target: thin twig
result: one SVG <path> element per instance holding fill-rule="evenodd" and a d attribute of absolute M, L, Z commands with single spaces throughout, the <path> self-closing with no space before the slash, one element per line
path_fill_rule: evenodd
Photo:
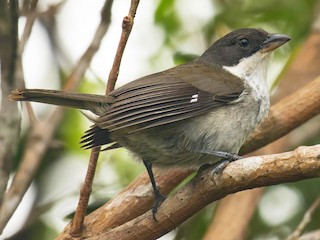
<path fill-rule="evenodd" d="M 108 83 L 107 81 L 106 95 L 108 94 L 114 89 L 119 72 L 119 70 L 123 53 L 130 34 L 133 26 L 135 14 L 136 14 L 137 8 L 139 4 L 139 0 L 131 0 L 131 3 L 129 11 L 128 16 L 125 16 L 122 23 L 122 32 L 120 40 L 118 46 L 115 58 L 113 64 L 113 65 L 109 74 Z"/>
<path fill-rule="evenodd" d="M 24 1 L 24 5 L 27 2 L 25 6 L 23 8 L 21 14 L 27 17 L 25 25 L 21 38 L 19 46 L 19 51 L 20 55 L 22 55 L 24 51 L 26 45 L 30 37 L 33 27 L 35 20 L 40 18 L 43 16 L 54 16 L 57 12 L 63 5 L 66 1 L 67 0 L 62 0 L 59 2 L 55 4 L 49 5 L 48 9 L 46 11 L 42 12 L 37 12 L 36 9 L 38 1 L 39 0 L 28 0 L 30 1 Z"/>
<path fill-rule="evenodd" d="M 27 15 L 26 23 L 23 32 L 21 36 L 21 39 L 19 43 L 19 48 L 18 52 L 20 57 L 21 57 L 24 51 L 26 45 L 30 37 L 35 20 L 37 15 L 36 13 L 36 9 L 38 1 L 39 0 L 32 0 L 28 1 L 24 1 L 23 3 L 23 7 L 22 11 Z M 36 119 L 35 114 L 31 105 L 30 102 L 26 102 L 27 112 L 28 112 L 29 120 L 31 126 L 35 125 L 37 123 Z"/>
<path fill-rule="evenodd" d="M 98 147 L 91 150 L 87 172 L 85 178 L 84 183 L 80 191 L 80 195 L 78 203 L 72 223 L 70 231 L 70 236 L 77 237 L 81 236 L 82 230 L 83 221 L 85 216 L 89 201 L 92 188 L 92 185 L 95 172 L 100 151 L 100 147 Z M 100 43 L 102 38 L 105 34 L 110 25 L 111 19 L 111 9 L 113 4 L 113 0 L 106 0 L 101 12 L 101 20 L 93 40 L 91 44 L 88 48 L 85 53 L 82 57 L 79 62 L 79 68 L 72 72 L 69 79 L 72 79 L 71 83 L 76 84 L 73 79 L 79 79 L 78 76 L 82 76 L 89 65 L 87 59 L 92 58 L 95 52 L 99 49 Z M 72 84 L 70 84 L 65 86 L 65 90 L 72 88 Z"/>
<path fill-rule="evenodd" d="M 113 2 L 113 0 L 106 0 L 101 13 L 101 18 L 100 23 L 96 31 L 92 41 L 87 49 L 78 62 L 76 67 L 69 77 L 68 80 L 67 84 L 64 86 L 63 90 L 69 91 L 73 89 L 78 85 L 82 78 L 85 72 L 88 68 L 94 55 L 98 50 L 101 44 L 102 39 L 105 35 L 108 30 L 111 20 L 111 9 Z"/>
<path fill-rule="evenodd" d="M 33 27 L 35 21 L 40 14 L 51 14 L 52 12 L 56 13 L 57 9 L 61 7 L 63 2 L 58 3 L 54 5 L 51 5 L 49 9 L 45 12 L 39 14 L 36 10 L 38 0 L 27 0 L 23 2 L 23 6 L 22 13 L 23 14 L 27 16 L 26 23 L 19 44 L 19 48 L 18 52 L 20 57 L 22 56 L 26 46 L 31 34 Z M 37 124 L 37 122 L 34 111 L 30 102 L 25 102 L 29 118 L 30 126 Z M 54 9 L 54 11 L 51 10 Z"/>
<path fill-rule="evenodd" d="M 73 238 L 76 238 L 81 237 L 84 218 L 85 218 L 87 208 L 89 201 L 92 188 L 93 181 L 96 169 L 97 162 L 99 155 L 100 151 L 100 147 L 96 147 L 91 150 L 90 159 L 89 157 L 89 162 L 85 178 L 84 183 L 80 191 L 80 195 L 78 203 L 73 220 L 71 225 L 70 234 Z"/>
<path fill-rule="evenodd" d="M 27 17 L 26 22 L 21 38 L 19 46 L 19 53 L 21 56 L 29 39 L 36 17 L 36 11 L 35 11 L 37 6 L 38 0 L 33 0 L 29 1 L 24 1 L 24 5 L 26 9 L 23 10 L 27 11 Z"/>
<path fill-rule="evenodd" d="M 100 146 L 96 148 L 92 149 L 89 161 L 87 172 L 84 183 L 80 193 L 80 197 L 73 221 L 71 226 L 70 233 L 71 237 L 77 237 L 81 236 L 83 223 L 85 217 L 86 211 L 90 196 L 96 167 L 100 150 Z M 121 61 L 126 44 L 130 35 L 131 30 L 133 25 L 133 21 L 139 2 L 140 1 L 132 1 L 128 15 L 124 18 L 122 26 L 122 34 L 119 43 L 117 51 L 112 68 L 109 75 L 108 83 L 106 89 L 106 95 L 110 93 L 114 89 L 115 83 L 117 79 Z M 101 19 L 108 18 L 110 22 L 110 20 L 112 1 L 106 1 L 101 14 Z M 131 19 L 131 21 L 127 21 L 127 19 Z M 75 76 L 78 73 L 74 73 Z"/>
<path fill-rule="evenodd" d="M 29 103 L 31 102 L 26 102 L 26 109 L 28 114 L 29 122 L 30 127 L 32 127 L 36 125 L 38 121 L 37 120 L 35 113 L 31 104 Z"/>
<path fill-rule="evenodd" d="M 299 238 L 303 233 L 303 232 L 307 226 L 311 221 L 312 220 L 312 216 L 315 210 L 319 207 L 320 203 L 320 195 L 319 195 L 310 207 L 305 213 L 302 220 L 299 224 L 295 230 L 287 239 L 288 240 L 298 240 Z"/>
<path fill-rule="evenodd" d="M 38 169 L 42 159 L 48 148 L 51 142 L 53 135 L 63 116 L 64 111 L 62 107 L 57 107 L 53 113 L 48 119 L 47 121 L 40 121 L 32 128 L 27 141 L 26 148 L 23 154 L 21 162 L 10 187 L 6 193 L 3 202 L 0 214 L 0 230 L 3 230 L 8 221 L 18 206 L 31 183 Z M 94 38 L 87 50 L 82 56 L 69 78 L 68 78 L 65 89 L 72 90 L 78 86 L 86 70 L 89 66 L 93 57 L 100 45 L 102 39 L 108 29 L 109 25 L 105 22 L 99 25 Z"/>

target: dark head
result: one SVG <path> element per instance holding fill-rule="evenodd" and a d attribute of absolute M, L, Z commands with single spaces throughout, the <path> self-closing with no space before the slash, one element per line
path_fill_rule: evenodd
<path fill-rule="evenodd" d="M 277 48 L 285 43 L 291 39 L 288 36 L 280 34 L 270 34 L 260 29 L 248 28 L 242 28 L 234 31 L 226 35 L 215 42 L 201 57 L 204 60 L 209 63 L 213 63 L 220 66 L 234 66 L 238 64 L 241 60 L 249 57 L 253 55 L 258 52 L 263 53 L 268 53 Z"/>

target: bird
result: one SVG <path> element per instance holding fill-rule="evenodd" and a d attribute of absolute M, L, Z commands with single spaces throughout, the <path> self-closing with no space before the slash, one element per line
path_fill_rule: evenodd
<path fill-rule="evenodd" d="M 290 40 L 289 36 L 282 34 L 271 34 L 261 29 L 251 28 L 241 28 L 227 34 L 213 43 L 201 56 L 190 62 L 156 73 L 137 79 L 118 88 L 106 96 L 44 89 L 15 89 L 9 97 L 12 101 L 31 101 L 89 110 L 97 116 L 92 119 L 93 124 L 83 137 L 81 143 L 83 148 L 88 149 L 95 147 L 106 146 L 101 150 L 108 150 L 123 147 L 127 149 L 143 162 L 147 170 L 154 193 L 155 199 L 152 209 L 154 220 L 159 207 L 165 199 L 158 187 L 152 170 L 154 166 L 162 168 L 180 168 L 197 169 L 206 164 L 216 165 L 213 171 L 221 172 L 228 163 L 241 158 L 238 154 L 239 150 L 246 139 L 257 127 L 262 120 L 267 116 L 270 104 L 267 82 L 267 71 L 271 53 L 276 49 Z"/>

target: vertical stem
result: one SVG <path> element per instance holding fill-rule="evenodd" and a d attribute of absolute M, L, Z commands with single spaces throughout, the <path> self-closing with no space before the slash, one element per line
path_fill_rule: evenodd
<path fill-rule="evenodd" d="M 97 148 L 92 149 L 90 157 L 89 164 L 84 184 L 81 190 L 78 204 L 73 221 L 71 226 L 70 235 L 73 237 L 79 237 L 82 235 L 82 231 L 83 223 L 90 196 L 91 190 L 98 158 L 100 150 L 100 147 L 95 147 Z M 112 68 L 110 72 L 108 81 L 106 89 L 106 96 L 114 89 L 115 85 L 118 75 L 121 61 L 126 44 L 130 35 L 131 30 L 133 25 L 133 20 L 140 0 L 132 0 L 128 16 L 124 17 L 122 25 L 122 34 L 119 43 L 117 51 Z M 102 10 L 102 18 L 104 17 L 106 8 L 108 0 Z"/>
<path fill-rule="evenodd" d="M 0 80 L 0 93 L 2 96 L 0 100 L 0 235 L 13 213 L 12 211 L 8 211 L 4 203 L 7 185 L 11 168 L 12 162 L 14 158 L 19 138 L 21 117 L 18 110 L 17 104 L 9 101 L 7 97 L 13 89 L 18 87 L 21 80 L 17 71 L 22 71 L 18 54 L 17 56 L 18 36 L 18 21 L 19 5 L 17 0 L 13 0 L 9 1 L 0 1 Z M 8 212 L 7 214 L 3 214 L 3 212 Z"/>
<path fill-rule="evenodd" d="M 73 237 L 77 237 L 81 236 L 83 223 L 84 220 L 92 189 L 92 185 L 95 173 L 97 163 L 100 151 L 100 147 L 96 147 L 91 150 L 86 176 L 83 185 L 80 191 L 80 195 L 78 203 L 73 220 L 71 225 L 70 234 Z M 95 35 L 91 44 L 86 51 L 82 57 L 79 62 L 85 65 L 87 64 L 86 59 L 92 59 L 93 56 L 99 48 L 102 38 L 105 34 L 110 24 L 111 20 L 111 9 L 113 4 L 113 0 L 106 0 L 101 12 L 101 20 Z M 77 69 L 71 74 L 70 78 L 75 79 L 80 79 L 76 76 L 82 76 L 84 73 L 86 68 L 80 68 L 82 69 Z M 69 85 L 67 84 L 64 89 L 72 89 L 76 83 L 71 80 Z"/>
<path fill-rule="evenodd" d="M 91 150 L 91 151 L 88 168 L 87 171 L 84 183 L 81 189 L 77 208 L 71 226 L 70 235 L 74 237 L 80 237 L 82 233 L 82 228 L 84 219 L 90 196 L 92 189 L 92 185 L 95 173 L 97 162 L 97 160 L 99 156 L 100 151 L 100 147 L 96 147 Z"/>
<path fill-rule="evenodd" d="M 106 94 L 107 95 L 114 89 L 118 75 L 122 57 L 127 42 L 132 29 L 136 12 L 139 2 L 139 0 L 132 0 L 128 16 L 125 16 L 122 23 L 122 32 L 120 40 L 118 46 L 116 54 L 111 71 L 110 70 L 108 81 L 107 83 Z"/>

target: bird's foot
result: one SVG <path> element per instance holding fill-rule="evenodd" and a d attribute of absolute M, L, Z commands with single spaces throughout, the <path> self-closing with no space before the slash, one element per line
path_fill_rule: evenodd
<path fill-rule="evenodd" d="M 215 156 L 216 156 L 220 157 L 225 158 L 220 161 L 214 164 L 213 167 L 211 174 L 211 178 L 213 178 L 217 175 L 221 173 L 227 166 L 229 163 L 243 158 L 243 157 L 240 156 L 236 154 L 232 153 L 225 152 L 219 151 L 213 151 Z"/>
<path fill-rule="evenodd" d="M 223 158 L 220 161 L 212 165 L 213 169 L 211 173 L 211 178 L 213 178 L 222 172 L 230 162 L 242 159 L 242 157 L 234 153 L 224 152 L 225 151 L 207 150 L 202 150 L 201 153 L 208 154 L 216 157 Z"/>
<path fill-rule="evenodd" d="M 159 191 L 155 191 L 155 201 L 152 207 L 152 213 L 153 219 L 157 222 L 159 221 L 156 218 L 156 214 L 158 210 L 158 209 L 166 198 L 166 197 L 162 195 Z"/>
<path fill-rule="evenodd" d="M 231 161 L 227 159 L 223 159 L 212 166 L 213 168 L 211 172 L 211 175 L 212 177 L 221 173 Z"/>

